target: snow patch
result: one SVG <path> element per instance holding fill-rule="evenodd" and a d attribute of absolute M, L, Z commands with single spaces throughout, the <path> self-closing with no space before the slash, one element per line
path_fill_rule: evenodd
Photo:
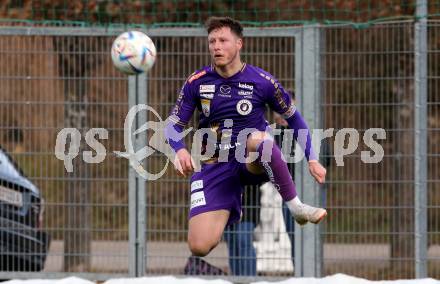
<path fill-rule="evenodd" d="M 404 280 L 380 281 L 372 281 L 343 274 L 337 274 L 321 278 L 292 278 L 276 282 L 267 282 L 265 281 L 253 282 L 253 284 L 343 284 L 405 284 L 440 284 L 440 281 L 429 278 L 424 279 Z M 209 280 L 191 277 L 179 278 L 172 276 L 163 276 L 161 277 L 151 277 L 129 278 L 120 278 L 107 280 L 104 284 L 123 284 L 127 283 L 134 284 L 231 284 L 233 283 L 222 279 L 213 280 Z M 12 280 L 3 283 L 7 284 L 96 284 L 94 282 L 74 277 L 67 278 L 56 280 L 42 280 L 38 279 L 32 280 Z"/>

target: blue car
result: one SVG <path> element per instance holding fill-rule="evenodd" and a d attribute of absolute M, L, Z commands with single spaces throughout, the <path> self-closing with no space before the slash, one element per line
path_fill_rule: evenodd
<path fill-rule="evenodd" d="M 42 231 L 43 209 L 43 201 L 40 190 L 26 177 L 21 170 L 8 154 L 0 146 L 0 271 L 39 271 L 43 269 L 48 249 L 50 239 L 48 234 Z"/>

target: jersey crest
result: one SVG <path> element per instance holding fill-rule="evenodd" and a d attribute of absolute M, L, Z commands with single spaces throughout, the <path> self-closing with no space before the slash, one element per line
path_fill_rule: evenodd
<path fill-rule="evenodd" d="M 209 117 L 210 113 L 210 106 L 211 100 L 207 99 L 201 99 L 201 105 L 203 114 L 207 117 Z"/>

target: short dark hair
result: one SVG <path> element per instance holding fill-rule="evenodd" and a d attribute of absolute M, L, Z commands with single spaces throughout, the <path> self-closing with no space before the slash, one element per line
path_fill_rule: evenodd
<path fill-rule="evenodd" d="M 229 17 L 217 17 L 213 16 L 209 18 L 208 18 L 205 23 L 205 27 L 208 33 L 208 34 L 212 32 L 211 31 L 224 27 L 229 27 L 233 33 L 235 33 L 238 37 L 243 38 L 243 27 L 240 22 Z"/>

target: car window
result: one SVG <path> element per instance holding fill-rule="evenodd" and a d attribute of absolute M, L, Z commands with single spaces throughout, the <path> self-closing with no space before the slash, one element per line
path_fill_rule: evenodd
<path fill-rule="evenodd" d="M 18 177 L 23 175 L 23 174 L 18 168 L 10 157 L 1 149 L 0 150 L 0 172 L 6 173 L 7 174 L 11 176 Z"/>

